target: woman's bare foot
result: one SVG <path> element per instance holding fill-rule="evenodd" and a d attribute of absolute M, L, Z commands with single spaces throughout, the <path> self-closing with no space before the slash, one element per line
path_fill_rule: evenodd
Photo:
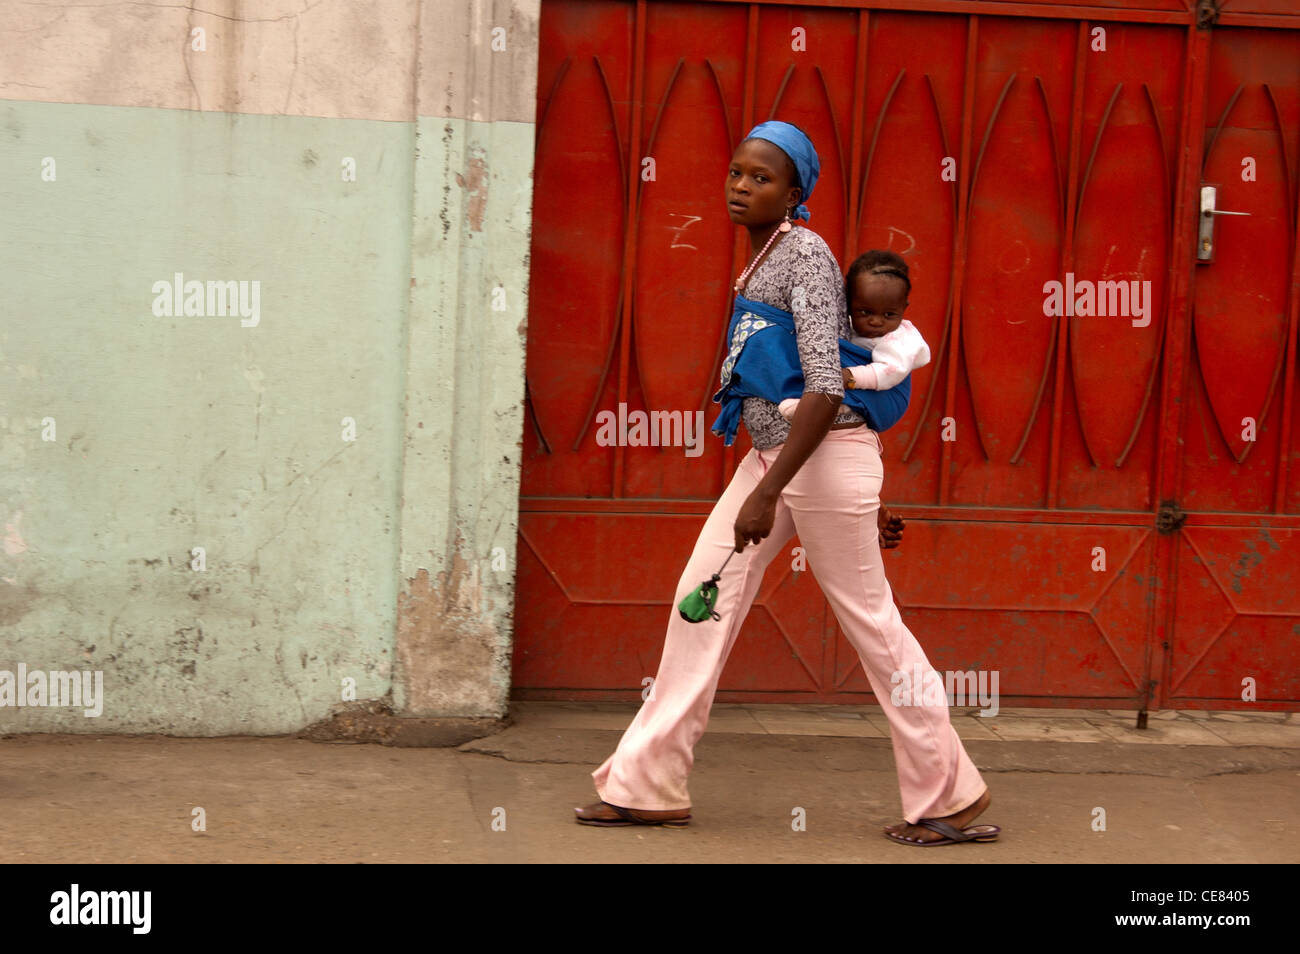
<path fill-rule="evenodd" d="M 968 807 L 950 815 L 936 819 L 945 822 L 960 830 L 969 827 L 972 821 L 985 811 L 991 803 L 991 796 L 987 789 L 978 800 Z M 907 839 L 924 842 L 942 840 L 946 836 L 921 826 L 901 822 L 885 827 L 884 832 L 892 832 Z"/>

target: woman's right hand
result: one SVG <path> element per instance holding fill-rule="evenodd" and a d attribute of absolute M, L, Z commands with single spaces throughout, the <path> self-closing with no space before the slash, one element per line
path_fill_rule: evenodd
<path fill-rule="evenodd" d="M 767 492 L 761 485 L 753 490 L 742 505 L 734 523 L 734 550 L 741 553 L 749 542 L 758 544 L 771 533 L 775 520 L 777 496 Z"/>

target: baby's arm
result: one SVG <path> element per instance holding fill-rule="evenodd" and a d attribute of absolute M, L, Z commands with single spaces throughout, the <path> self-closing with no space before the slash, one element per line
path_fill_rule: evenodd
<path fill-rule="evenodd" d="M 910 322 L 904 320 L 898 328 L 878 340 L 873 350 L 871 364 L 854 366 L 847 370 L 852 374 L 855 388 L 886 390 L 894 387 L 903 381 L 911 371 L 929 363 L 931 356 L 927 345 L 920 333 Z"/>
<path fill-rule="evenodd" d="M 897 386 L 914 370 L 929 363 L 931 356 L 928 346 L 919 332 L 911 322 L 904 320 L 898 328 L 877 340 L 872 353 L 872 364 L 843 367 L 842 372 L 846 389 L 853 382 L 853 387 L 860 389 L 887 390 Z M 792 398 L 780 401 L 778 408 L 784 419 L 792 421 L 800 399 Z"/>
<path fill-rule="evenodd" d="M 786 420 L 793 421 L 795 411 L 800 401 L 799 397 L 782 400 L 778 405 L 778 410 Z M 846 388 L 850 386 L 851 374 L 852 368 L 842 368 L 841 370 L 844 383 Z M 858 366 L 863 369 L 870 367 L 868 366 Z"/>

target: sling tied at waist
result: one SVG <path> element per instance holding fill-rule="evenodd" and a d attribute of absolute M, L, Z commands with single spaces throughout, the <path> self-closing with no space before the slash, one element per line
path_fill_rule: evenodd
<path fill-rule="evenodd" d="M 745 397 L 759 397 L 774 403 L 802 396 L 805 386 L 797 345 L 793 313 L 736 294 L 728 332 L 729 352 L 722 369 L 720 390 L 713 396 L 713 402 L 721 404 L 721 412 L 711 427 L 712 432 L 724 438 L 725 445 L 730 446 L 735 440 Z M 888 429 L 902 418 L 910 403 L 910 373 L 901 383 L 889 390 L 845 389 L 843 405 L 863 416 L 869 427 L 878 432 Z M 843 368 L 871 363 L 871 351 L 839 338 L 839 355 Z"/>

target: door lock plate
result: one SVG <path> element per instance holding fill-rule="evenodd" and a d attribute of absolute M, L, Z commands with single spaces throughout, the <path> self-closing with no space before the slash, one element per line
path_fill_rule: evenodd
<path fill-rule="evenodd" d="M 1200 191 L 1200 209 L 1197 244 L 1197 263 L 1208 263 L 1214 261 L 1214 239 L 1215 217 L 1220 215 L 1249 216 L 1251 213 L 1221 210 L 1216 208 L 1218 185 L 1203 184 Z"/>

